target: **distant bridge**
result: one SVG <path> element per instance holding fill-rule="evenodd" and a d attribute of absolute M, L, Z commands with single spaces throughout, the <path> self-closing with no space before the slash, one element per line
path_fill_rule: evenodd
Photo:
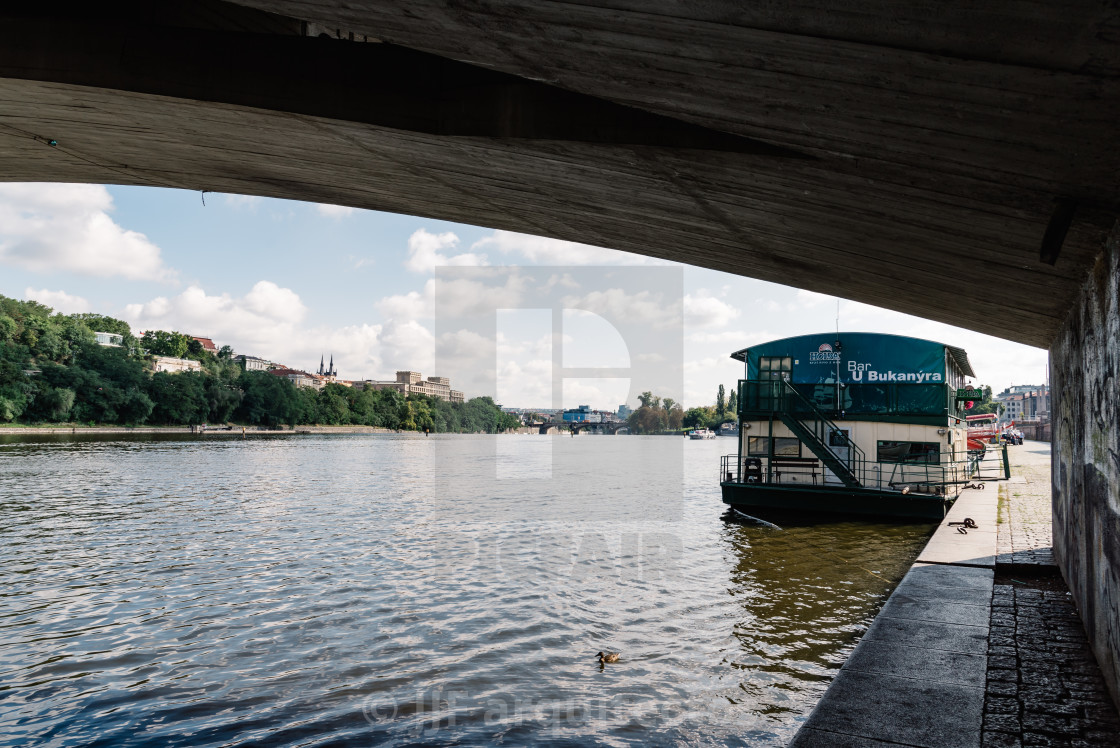
<path fill-rule="evenodd" d="M 625 430 L 628 434 L 628 424 L 622 421 L 614 422 L 583 422 L 550 421 L 539 424 L 539 434 L 548 434 L 557 433 L 565 429 L 569 430 L 576 434 L 582 431 L 593 431 L 611 435 L 615 435 L 620 431 Z"/>

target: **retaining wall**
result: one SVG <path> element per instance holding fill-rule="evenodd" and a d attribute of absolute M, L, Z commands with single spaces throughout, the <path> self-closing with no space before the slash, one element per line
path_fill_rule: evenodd
<path fill-rule="evenodd" d="M 1120 223 L 1116 223 L 1106 243 L 1105 250 L 1085 284 L 1080 300 L 1050 349 L 1053 444 L 1052 462 L 1054 554 L 1084 620 L 1087 634 L 1115 701 L 1120 702 Z"/>

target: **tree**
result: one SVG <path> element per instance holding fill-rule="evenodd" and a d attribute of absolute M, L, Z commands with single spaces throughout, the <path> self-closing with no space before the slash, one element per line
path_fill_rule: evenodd
<path fill-rule="evenodd" d="M 734 388 L 730 393 L 728 399 L 728 411 L 732 414 L 738 416 L 738 409 L 737 394 Z"/>
<path fill-rule="evenodd" d="M 723 384 L 720 384 L 718 390 L 716 402 L 716 410 L 719 415 L 722 415 L 726 410 L 725 389 Z"/>
<path fill-rule="evenodd" d="M 667 411 L 671 411 L 676 401 L 672 398 L 667 397 L 662 400 L 662 407 Z"/>
<path fill-rule="evenodd" d="M 274 427 L 284 423 L 299 423 L 302 412 L 302 404 L 296 388 L 290 380 L 264 372 L 251 371 L 242 373 L 237 383 L 238 387 L 243 393 L 242 400 L 234 412 L 235 420 Z"/>
<path fill-rule="evenodd" d="M 197 372 L 172 373 L 168 372 L 159 372 L 153 375 L 151 384 L 152 418 L 157 423 L 198 425 L 207 421 L 210 408 L 206 396 L 204 375 Z"/>
<path fill-rule="evenodd" d="M 228 420 L 241 401 L 243 394 L 236 386 L 225 382 L 217 376 L 206 377 L 204 392 L 208 409 L 208 423 L 221 423 Z"/>
<path fill-rule="evenodd" d="M 654 398 L 653 394 L 649 391 L 644 391 L 637 397 L 641 403 L 641 407 L 652 407 L 652 405 Z"/>
<path fill-rule="evenodd" d="M 320 422 L 329 425 L 344 425 L 351 422 L 350 403 L 346 392 L 347 388 L 336 383 L 328 383 L 318 394 L 318 410 L 320 418 Z"/>
<path fill-rule="evenodd" d="M 188 336 L 175 331 L 169 332 L 161 330 L 150 330 L 145 332 L 140 341 L 142 347 L 146 349 L 149 353 L 155 355 L 182 358 L 189 352 L 191 342 L 198 343 Z"/>
<path fill-rule="evenodd" d="M 687 410 L 684 414 L 682 421 L 682 427 L 692 429 L 701 427 L 707 422 L 707 416 L 704 408 L 698 407 L 694 407 Z"/>
<path fill-rule="evenodd" d="M 112 317 L 91 313 L 69 314 L 71 319 L 81 322 L 93 332 L 106 332 L 120 335 L 125 338 L 132 338 L 132 332 L 128 323 Z"/>

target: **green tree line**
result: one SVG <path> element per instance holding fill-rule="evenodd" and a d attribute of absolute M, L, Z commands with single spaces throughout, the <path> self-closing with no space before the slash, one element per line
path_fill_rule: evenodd
<path fill-rule="evenodd" d="M 79 423 L 125 425 L 192 425 L 230 422 L 271 427 L 302 424 L 373 426 L 401 430 L 493 433 L 520 425 L 516 418 L 501 411 L 488 396 L 457 404 L 417 394 L 406 396 L 394 390 L 368 390 L 331 383 L 319 390 L 296 387 L 290 380 L 265 372 L 244 372 L 227 345 L 214 356 L 191 337 L 172 331 L 148 331 L 138 340 L 124 321 L 95 314 L 59 315 L 43 304 L 0 296 L 0 423 Z M 190 358 L 201 362 L 200 372 L 152 373 L 151 354 Z M 93 332 L 110 332 L 124 336 L 122 347 L 99 346 Z"/>
<path fill-rule="evenodd" d="M 646 391 L 639 395 L 640 407 L 631 413 L 626 423 L 633 434 L 651 434 L 703 428 L 717 429 L 724 422 L 737 420 L 737 405 L 735 389 L 727 397 L 725 387 L 721 384 L 718 389 L 714 406 L 693 407 L 686 410 L 672 398 L 663 398 Z"/>

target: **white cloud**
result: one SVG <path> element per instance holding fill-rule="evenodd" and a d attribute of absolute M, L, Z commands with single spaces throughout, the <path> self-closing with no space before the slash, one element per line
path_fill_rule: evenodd
<path fill-rule="evenodd" d="M 74 184 L 13 184 L 0 184 L 0 262 L 43 273 L 63 271 L 98 277 L 118 276 L 133 280 L 173 281 L 177 273 L 163 264 L 160 249 L 143 234 L 125 229 L 113 221 L 108 213 L 114 208 L 112 198 L 105 186 Z"/>
<path fill-rule="evenodd" d="M 384 324 L 353 324 L 338 328 L 324 326 L 306 327 L 302 324 L 309 312 L 297 293 L 268 281 L 259 281 L 244 296 L 236 297 L 229 294 L 212 295 L 195 285 L 176 296 L 155 298 L 145 303 L 127 305 L 123 316 L 137 332 L 148 329 L 176 330 L 188 334 L 211 337 L 219 346 L 231 345 L 236 352 L 263 357 L 297 369 L 316 370 L 321 356 L 332 357 L 343 379 L 388 378 L 398 369 L 418 369 L 428 375 L 434 367 L 434 336 L 428 328 L 416 320 L 390 320 Z"/>
<path fill-rule="evenodd" d="M 614 410 L 627 399 L 631 386 L 631 380 L 627 378 L 565 378 L 562 387 L 562 405 L 566 408 L 573 408 L 583 404 L 591 405 L 592 409 Z M 678 393 L 658 391 L 659 395 L 676 398 Z"/>
<path fill-rule="evenodd" d="M 296 293 L 290 289 L 281 288 L 274 283 L 262 280 L 255 284 L 245 298 L 245 305 L 248 310 L 260 316 L 293 323 L 298 322 L 303 319 L 307 310 Z"/>
<path fill-rule="evenodd" d="M 124 316 L 136 330 L 159 329 L 174 329 L 184 333 L 213 338 L 219 345 L 230 344 L 239 352 L 266 357 L 279 356 L 291 351 L 298 336 L 298 326 L 308 311 L 295 292 L 262 279 L 244 297 L 236 298 L 228 294 L 209 295 L 199 286 L 191 286 L 175 297 L 158 297 L 146 303 L 126 305 Z"/>
<path fill-rule="evenodd" d="M 658 265 L 673 264 L 662 260 L 615 250 L 567 241 L 498 230 L 491 235 L 475 242 L 470 249 L 494 248 L 506 255 L 519 255 L 530 262 L 545 265 Z"/>
<path fill-rule="evenodd" d="M 536 359 L 522 362 L 514 359 L 500 358 L 500 364 L 497 369 L 496 390 L 495 397 L 497 402 L 506 405 L 525 407 L 550 408 L 552 401 L 552 363 L 550 359 Z"/>
<path fill-rule="evenodd" d="M 541 288 L 541 293 L 547 293 L 557 286 L 577 290 L 580 288 L 579 283 L 573 279 L 569 273 L 564 273 L 560 274 L 552 274 L 547 281 Z"/>
<path fill-rule="evenodd" d="M 257 196 L 233 194 L 222 194 L 224 204 L 237 210 L 246 210 L 254 212 L 259 205 L 263 202 L 263 198 Z"/>
<path fill-rule="evenodd" d="M 375 308 L 387 319 L 433 319 L 437 312 L 437 295 L 438 299 L 438 313 L 450 320 L 492 311 L 495 299 L 501 299 L 503 304 L 511 308 L 520 307 L 528 293 L 529 280 L 515 272 L 499 274 L 501 284 L 489 284 L 473 278 L 444 277 L 427 280 L 422 290 L 385 297 L 375 303 Z"/>
<path fill-rule="evenodd" d="M 434 317 L 434 306 L 435 282 L 432 278 L 425 283 L 422 292 L 412 291 L 407 293 L 385 297 L 375 303 L 375 308 L 387 319 L 398 319 L 407 320 L 430 319 Z"/>
<path fill-rule="evenodd" d="M 976 375 L 973 383 L 991 385 L 997 392 L 1013 384 L 1041 384 L 1048 374 L 1048 351 L 956 327 L 853 301 L 844 301 L 841 306 L 840 322 L 842 330 L 865 330 L 921 338 L 962 348 L 966 351 Z"/>
<path fill-rule="evenodd" d="M 398 370 L 407 369 L 420 371 L 426 376 L 441 374 L 435 371 L 435 338 L 431 331 L 419 322 L 414 320 L 401 321 L 391 320 L 384 325 L 378 336 L 379 356 L 389 375 Z M 457 389 L 461 388 L 453 382 Z"/>
<path fill-rule="evenodd" d="M 354 213 L 355 209 L 351 207 L 328 204 L 322 204 L 320 203 L 315 205 L 316 211 L 322 216 L 334 219 L 339 219 L 348 217 Z"/>
<path fill-rule="evenodd" d="M 26 298 L 39 302 L 53 308 L 56 312 L 66 314 L 85 313 L 91 310 L 91 304 L 82 297 L 69 294 L 61 290 L 53 291 L 46 289 L 36 289 L 29 287 L 23 292 Z"/>
<path fill-rule="evenodd" d="M 433 234 L 423 229 L 419 229 L 410 236 L 408 258 L 405 263 L 406 268 L 414 272 L 431 273 L 436 266 L 483 266 L 488 264 L 485 255 L 472 253 L 446 254 L 446 250 L 453 250 L 459 246 L 459 237 L 451 232 Z"/>
<path fill-rule="evenodd" d="M 609 322 L 618 321 L 646 325 L 655 329 L 664 329 L 682 325 L 682 309 L 680 300 L 666 300 L 662 294 L 644 290 L 636 293 L 631 293 L 619 288 L 614 288 L 603 291 L 593 291 L 581 297 L 571 296 L 563 298 L 562 303 L 565 309 L 580 309 L 592 312 L 603 317 Z"/>
<path fill-rule="evenodd" d="M 699 289 L 696 295 L 687 294 L 684 298 L 684 304 L 685 322 L 688 327 L 724 327 L 740 315 L 740 311 L 731 305 L 711 295 L 705 289 Z"/>
<path fill-rule="evenodd" d="M 694 333 L 690 331 L 686 337 L 686 342 L 693 344 L 712 345 L 719 345 L 727 347 L 731 350 L 744 348 L 771 339 L 771 336 L 748 333 L 740 330 L 728 330 L 719 332 L 705 333 Z"/>
<path fill-rule="evenodd" d="M 827 303 L 836 304 L 836 297 L 807 290 L 799 289 L 796 292 L 793 307 L 798 310 L 820 307 Z"/>

